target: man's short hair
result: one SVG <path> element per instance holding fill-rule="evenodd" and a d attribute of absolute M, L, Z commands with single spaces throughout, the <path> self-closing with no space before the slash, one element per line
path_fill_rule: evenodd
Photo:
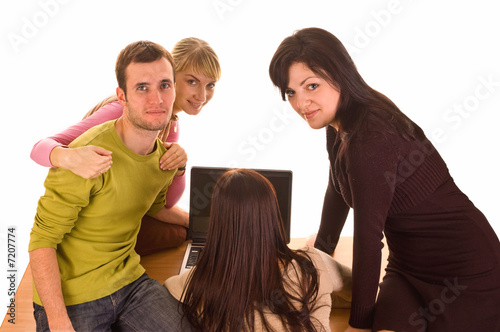
<path fill-rule="evenodd" d="M 150 41 L 137 41 L 126 46 L 119 54 L 116 63 L 115 70 L 118 86 L 126 93 L 126 69 L 130 63 L 148 63 L 153 62 L 162 58 L 166 58 L 170 63 L 174 72 L 174 82 L 175 80 L 175 63 L 170 53 L 165 48 L 158 44 Z"/>

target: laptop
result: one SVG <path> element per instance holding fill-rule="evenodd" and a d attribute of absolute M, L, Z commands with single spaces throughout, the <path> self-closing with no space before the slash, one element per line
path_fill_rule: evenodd
<path fill-rule="evenodd" d="M 190 186 L 189 220 L 188 239 L 190 241 L 187 245 L 183 260 L 179 274 L 191 269 L 196 263 L 205 245 L 209 222 L 211 197 L 215 185 L 220 176 L 231 168 L 193 166 L 191 169 Z M 287 244 L 290 240 L 291 210 L 292 176 L 292 171 L 288 170 L 253 169 L 268 179 L 275 189 L 279 207 L 283 222 Z"/>

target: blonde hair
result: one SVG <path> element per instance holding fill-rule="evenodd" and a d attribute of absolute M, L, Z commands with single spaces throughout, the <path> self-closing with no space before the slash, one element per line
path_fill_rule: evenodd
<path fill-rule="evenodd" d="M 217 81 L 221 78 L 221 70 L 218 56 L 208 43 L 200 39 L 192 37 L 182 39 L 176 43 L 171 53 L 175 64 L 175 71 L 178 72 L 188 69 L 192 69 L 195 73 L 204 75 Z M 119 99 L 115 94 L 104 99 L 97 104 L 85 115 L 83 119 L 89 117 L 102 107 Z M 162 130 L 159 134 L 159 138 L 163 141 L 165 141 L 172 125 L 172 122 L 178 119 L 177 115 L 173 115 L 165 129 Z"/>
<path fill-rule="evenodd" d="M 221 76 L 221 70 L 218 56 L 208 43 L 200 39 L 192 37 L 185 38 L 176 43 L 171 53 L 174 59 L 177 72 L 186 70 L 187 69 L 192 69 L 195 73 L 204 75 L 218 81 Z"/>
<path fill-rule="evenodd" d="M 88 118 L 98 110 L 104 106 L 108 104 L 113 102 L 118 101 L 118 99 L 116 95 L 112 95 L 108 97 L 107 97 L 95 105 L 91 110 L 87 112 L 83 118 L 84 119 Z"/>

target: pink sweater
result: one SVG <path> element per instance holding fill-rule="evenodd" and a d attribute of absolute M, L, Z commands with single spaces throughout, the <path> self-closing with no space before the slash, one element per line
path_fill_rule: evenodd
<path fill-rule="evenodd" d="M 119 118 L 123 112 L 123 108 L 120 103 L 116 101 L 105 105 L 89 117 L 69 127 L 65 130 L 55 135 L 41 140 L 33 146 L 30 157 L 37 163 L 46 167 L 53 167 L 50 161 L 50 154 L 53 149 L 58 146 L 66 146 L 83 133 L 89 129 L 105 122 Z M 172 183 L 169 187 L 166 196 L 166 207 L 171 208 L 178 202 L 185 188 L 185 175 L 181 176 L 175 176 Z M 178 142 L 179 136 L 179 130 L 178 121 L 175 121 L 172 125 L 166 142 Z"/>

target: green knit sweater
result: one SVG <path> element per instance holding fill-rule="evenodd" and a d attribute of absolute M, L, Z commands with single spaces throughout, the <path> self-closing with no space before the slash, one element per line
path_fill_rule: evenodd
<path fill-rule="evenodd" d="M 165 203 L 165 195 L 176 171 L 162 171 L 159 167 L 159 160 L 166 150 L 158 139 L 154 151 L 145 156 L 135 154 L 124 145 L 115 130 L 116 119 L 92 128 L 71 143 L 70 147 L 93 145 L 112 151 L 113 165 L 107 172 L 94 179 L 85 179 L 65 169 L 50 169 L 45 182 L 46 191 L 39 201 L 29 245 L 29 251 L 45 247 L 55 248 L 62 281 L 62 290 L 66 306 L 78 304 L 98 299 L 111 294 L 139 278 L 146 271 L 140 264 L 140 258 L 134 249 L 142 217 L 146 214 L 152 215 L 160 211 Z M 34 286 L 34 303 L 42 304 Z"/>

